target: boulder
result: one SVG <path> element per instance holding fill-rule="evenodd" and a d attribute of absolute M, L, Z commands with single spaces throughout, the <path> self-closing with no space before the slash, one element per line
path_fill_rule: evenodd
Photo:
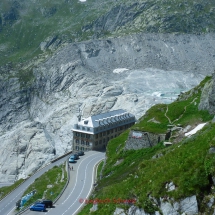
<path fill-rule="evenodd" d="M 180 210 L 181 212 L 186 214 L 189 215 L 194 215 L 198 214 L 198 204 L 196 196 L 194 195 L 195 196 L 188 197 L 184 199 L 181 201 L 180 202 Z"/>

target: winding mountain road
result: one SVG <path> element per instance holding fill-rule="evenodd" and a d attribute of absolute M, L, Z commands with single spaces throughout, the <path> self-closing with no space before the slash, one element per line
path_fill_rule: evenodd
<path fill-rule="evenodd" d="M 70 172 L 70 181 L 66 189 L 53 208 L 47 210 L 44 214 L 59 215 L 75 215 L 84 204 L 84 200 L 88 198 L 93 187 L 95 171 L 95 167 L 98 162 L 104 159 L 105 155 L 106 154 L 102 152 L 90 151 L 86 152 L 84 156 L 81 156 L 77 163 L 72 164 L 74 170 Z M 0 215 L 10 215 L 15 214 L 14 212 L 16 203 L 22 196 L 22 195 L 29 185 L 34 182 L 35 179 L 39 177 L 45 172 L 50 169 L 54 166 L 62 163 L 67 160 L 69 156 L 67 156 L 47 166 L 39 171 L 27 180 L 0 202 Z M 28 214 L 33 215 L 39 213 L 29 210 L 22 214 L 26 215 Z"/>
<path fill-rule="evenodd" d="M 51 163 L 40 170 L 33 175 L 23 183 L 16 189 L 0 201 L 0 215 L 5 215 L 14 214 L 14 211 L 16 207 L 16 203 L 22 196 L 24 192 L 28 187 L 29 185 L 33 183 L 35 179 L 39 177 L 44 173 L 56 165 L 62 164 L 64 162 L 68 159 L 68 156 L 65 157 L 53 163 Z"/>

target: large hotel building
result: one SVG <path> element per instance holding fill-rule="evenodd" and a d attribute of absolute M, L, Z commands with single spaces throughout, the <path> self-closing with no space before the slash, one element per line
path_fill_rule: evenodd
<path fill-rule="evenodd" d="M 83 119 L 79 119 L 78 123 L 74 125 L 73 132 L 73 151 L 79 151 L 100 150 L 105 149 L 108 142 L 111 139 L 118 136 L 120 134 L 125 130 L 133 125 L 136 121 L 135 116 L 129 113 L 122 109 L 118 109 L 120 110 L 116 110 L 91 116 L 87 118 Z"/>

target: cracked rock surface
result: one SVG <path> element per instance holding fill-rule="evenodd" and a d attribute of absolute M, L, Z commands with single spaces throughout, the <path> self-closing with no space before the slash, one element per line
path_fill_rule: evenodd
<path fill-rule="evenodd" d="M 211 47 L 215 47 L 214 34 L 200 35 L 148 34 L 139 34 L 121 38 L 110 38 L 106 40 L 93 40 L 85 42 L 69 44 L 51 56 L 44 62 L 36 64 L 32 69 L 33 81 L 25 85 L 18 78 L 1 75 L 0 80 L 0 147 L 0 182 L 12 181 L 30 174 L 55 157 L 72 149 L 72 127 L 77 121 L 77 113 L 79 106 L 83 117 L 102 112 L 122 108 L 135 115 L 137 119 L 141 117 L 149 107 L 157 103 L 169 103 L 176 99 L 179 93 L 190 89 L 195 86 L 207 75 L 212 73 L 215 66 L 215 50 Z"/>

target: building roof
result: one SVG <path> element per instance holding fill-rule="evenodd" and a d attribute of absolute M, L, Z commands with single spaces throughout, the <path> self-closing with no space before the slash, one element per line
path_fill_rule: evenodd
<path fill-rule="evenodd" d="M 117 109 L 119 110 L 115 110 L 104 113 L 99 114 L 90 116 L 90 117 L 83 119 L 80 121 L 78 123 L 79 126 L 91 127 L 95 128 L 100 126 L 103 125 L 108 125 L 108 124 L 120 121 L 124 119 L 128 119 L 132 117 L 134 117 L 134 115 L 129 113 L 126 111 L 122 109 Z"/>

